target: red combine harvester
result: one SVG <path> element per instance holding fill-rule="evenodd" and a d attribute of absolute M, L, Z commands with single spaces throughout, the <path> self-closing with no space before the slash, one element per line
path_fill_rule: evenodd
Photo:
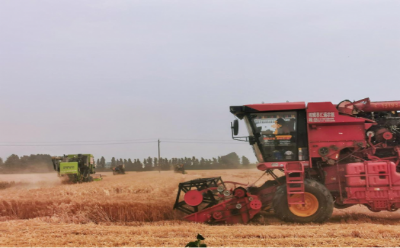
<path fill-rule="evenodd" d="M 301 223 L 314 222 L 323 222 L 330 218 L 334 208 L 346 208 L 356 204 L 364 204 L 370 211 L 377 212 L 384 210 L 395 211 L 400 207 L 400 116 L 400 101 L 371 102 L 368 98 L 355 102 L 343 101 L 336 106 L 330 102 L 314 102 L 307 105 L 303 102 L 263 104 L 258 104 L 230 107 L 230 111 L 238 118 L 244 120 L 250 136 L 236 137 L 238 133 L 238 119 L 231 126 L 233 139 L 249 142 L 252 147 L 259 162 L 257 168 L 272 176 L 273 180 L 269 180 L 259 187 L 232 182 L 223 182 L 220 177 L 197 179 L 179 184 L 179 190 L 174 207 L 188 214 L 185 218 L 190 221 L 227 224 L 246 223 L 262 210 L 272 210 L 281 220 Z M 285 176 L 278 177 L 276 171 Z"/>

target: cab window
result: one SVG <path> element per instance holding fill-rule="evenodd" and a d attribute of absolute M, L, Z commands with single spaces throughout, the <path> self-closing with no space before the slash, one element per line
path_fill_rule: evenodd
<path fill-rule="evenodd" d="M 274 112 L 250 114 L 250 118 L 254 130 L 254 134 L 257 139 L 261 151 L 266 162 L 277 161 L 293 161 L 298 160 L 298 139 L 297 135 L 298 119 L 297 120 L 298 115 L 297 111 L 288 111 L 284 112 Z"/>

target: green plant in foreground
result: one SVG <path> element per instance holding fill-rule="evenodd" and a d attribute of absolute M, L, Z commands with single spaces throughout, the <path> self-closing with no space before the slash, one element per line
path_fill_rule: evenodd
<path fill-rule="evenodd" d="M 184 247 L 187 248 L 207 248 L 207 246 L 208 245 L 200 243 L 204 240 L 204 237 L 200 235 L 202 234 L 197 234 L 197 240 L 192 242 L 186 243 L 188 244 Z"/>

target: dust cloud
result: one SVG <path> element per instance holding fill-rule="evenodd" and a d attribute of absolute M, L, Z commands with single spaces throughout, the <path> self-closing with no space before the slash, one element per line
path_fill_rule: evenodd
<path fill-rule="evenodd" d="M 56 173 L 31 173 L 29 174 L 0 174 L 0 189 L 12 188 L 23 189 L 35 189 L 52 187 L 66 183 L 62 179 L 58 177 Z"/>

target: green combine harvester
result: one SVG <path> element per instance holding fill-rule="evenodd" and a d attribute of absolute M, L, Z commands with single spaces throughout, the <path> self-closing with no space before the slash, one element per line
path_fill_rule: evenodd
<path fill-rule="evenodd" d="M 54 170 L 58 172 L 58 177 L 68 177 L 69 181 L 74 183 L 78 183 L 96 181 L 102 180 L 101 175 L 98 177 L 94 177 L 91 175 L 95 174 L 95 167 L 94 156 L 91 154 L 69 154 L 71 155 L 57 156 L 52 157 L 52 159 Z"/>

